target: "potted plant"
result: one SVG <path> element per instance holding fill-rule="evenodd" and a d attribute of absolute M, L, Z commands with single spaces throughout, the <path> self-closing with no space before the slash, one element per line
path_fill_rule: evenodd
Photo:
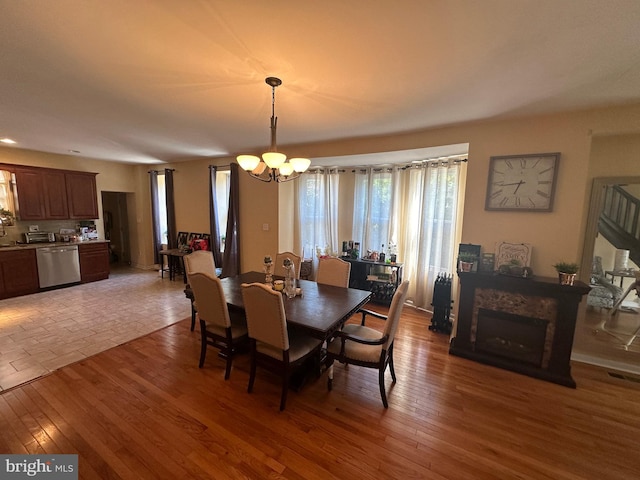
<path fill-rule="evenodd" d="M 553 265 L 558 273 L 559 277 L 559 281 L 561 285 L 573 285 L 575 278 L 577 272 L 579 268 L 579 264 L 575 263 L 561 261 Z"/>
<path fill-rule="evenodd" d="M 12 226 L 14 223 L 14 217 L 15 219 L 13 212 L 10 211 L 2 207 L 0 207 L 0 219 L 3 225 L 6 226 Z"/>
<path fill-rule="evenodd" d="M 475 254 L 468 252 L 460 252 L 458 256 L 458 265 L 459 271 L 468 272 L 472 271 L 473 266 L 475 261 L 477 260 L 477 256 Z"/>

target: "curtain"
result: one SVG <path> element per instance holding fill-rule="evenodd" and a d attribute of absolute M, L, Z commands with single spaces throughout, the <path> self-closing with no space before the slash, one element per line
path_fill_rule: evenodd
<path fill-rule="evenodd" d="M 177 238 L 176 219 L 174 201 L 173 169 L 165 169 L 166 206 L 167 218 L 167 228 L 168 248 L 173 249 L 177 248 Z"/>
<path fill-rule="evenodd" d="M 226 236 L 225 241 L 225 248 L 222 261 L 222 270 L 221 277 L 235 276 L 242 272 L 241 271 L 239 217 L 239 172 L 237 164 L 232 163 L 230 167 L 230 179 L 229 210 L 227 220 Z"/>
<path fill-rule="evenodd" d="M 453 261 L 455 254 L 459 188 L 461 173 L 461 164 L 456 161 L 436 161 L 426 163 L 421 166 L 408 168 L 400 172 L 398 179 L 398 207 L 394 213 L 396 224 L 402 226 L 397 231 L 399 257 L 404 264 L 403 279 L 410 281 L 409 297 L 417 307 L 426 308 L 430 305 L 433 293 L 433 285 L 438 274 L 454 272 Z"/>
<path fill-rule="evenodd" d="M 217 172 L 217 166 L 209 166 L 210 171 L 209 182 L 210 187 L 209 190 L 209 202 L 210 224 L 210 248 L 213 254 L 216 267 L 222 267 L 222 257 L 220 249 L 220 234 L 218 224 L 218 212 L 216 192 Z"/>
<path fill-rule="evenodd" d="M 297 186 L 295 193 L 299 230 L 297 250 L 303 252 L 305 258 L 311 251 L 310 258 L 316 258 L 313 263 L 317 263 L 316 253 L 330 253 L 339 254 L 340 248 L 338 241 L 338 205 L 339 173 L 334 170 L 314 170 L 303 174 L 296 180 Z"/>
<path fill-rule="evenodd" d="M 390 243 L 396 242 L 392 212 L 396 210 L 396 197 L 399 168 L 366 168 L 355 171 L 355 181 L 353 227 L 353 240 L 360 243 L 360 253 L 362 257 L 368 250 L 380 252 L 388 252 Z"/>
<path fill-rule="evenodd" d="M 160 251 L 162 239 L 159 218 L 158 191 L 158 171 L 149 171 L 150 181 L 151 203 L 152 229 L 152 234 L 153 256 L 155 264 L 160 264 L 161 262 L 160 256 L 158 252 Z"/>

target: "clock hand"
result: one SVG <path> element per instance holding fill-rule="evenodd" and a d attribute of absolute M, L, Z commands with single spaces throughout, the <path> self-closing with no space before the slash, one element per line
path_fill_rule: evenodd
<path fill-rule="evenodd" d="M 517 184 L 516 189 L 515 187 L 514 194 L 518 193 L 517 192 L 517 191 L 522 184 L 527 183 L 523 181 L 519 181 Z"/>
<path fill-rule="evenodd" d="M 520 184 L 525 183 L 527 182 L 525 182 L 521 180 L 522 181 L 511 183 L 504 183 L 500 185 L 502 186 L 518 185 Z"/>

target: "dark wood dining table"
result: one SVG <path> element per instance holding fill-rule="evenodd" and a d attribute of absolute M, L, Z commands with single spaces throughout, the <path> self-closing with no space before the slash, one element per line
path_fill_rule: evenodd
<path fill-rule="evenodd" d="M 313 281 L 303 280 L 298 280 L 298 285 L 302 291 L 302 295 L 290 298 L 283 294 L 285 311 L 288 324 L 294 328 L 298 328 L 315 337 L 324 340 L 328 339 L 353 314 L 370 300 L 372 292 L 350 288 L 345 288 L 319 284 Z M 255 282 L 264 283 L 265 279 L 265 273 L 252 271 L 235 276 L 221 279 L 228 307 L 244 310 L 241 287 L 242 283 L 251 283 Z"/>

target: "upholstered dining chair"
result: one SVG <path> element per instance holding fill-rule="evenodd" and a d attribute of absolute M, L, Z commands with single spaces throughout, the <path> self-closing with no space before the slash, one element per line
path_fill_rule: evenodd
<path fill-rule="evenodd" d="M 349 284 L 351 267 L 350 263 L 341 259 L 332 257 L 319 259 L 316 281 L 318 283 L 348 288 Z"/>
<path fill-rule="evenodd" d="M 394 384 L 396 380 L 393 359 L 394 338 L 398 326 L 401 313 L 407 294 L 409 282 L 404 280 L 397 289 L 393 297 L 387 316 L 361 308 L 362 318 L 361 324 L 347 324 L 331 338 L 327 346 L 328 380 L 328 389 L 332 391 L 333 375 L 333 364 L 335 360 L 346 365 L 351 364 L 378 369 L 379 385 L 382 402 L 386 409 L 388 405 L 385 389 L 384 375 L 388 365 Z M 385 320 L 385 327 L 382 332 L 364 325 L 368 315 Z"/>
<path fill-rule="evenodd" d="M 218 278 L 207 273 L 192 273 L 189 280 L 195 299 L 197 303 L 201 334 L 201 350 L 199 368 L 203 368 L 208 344 L 221 350 L 221 354 L 226 360 L 225 380 L 229 378 L 234 354 L 244 345 L 246 346 L 248 342 L 247 328 L 241 313 L 234 312 L 230 315 L 221 282 Z"/>
<path fill-rule="evenodd" d="M 242 284 L 242 293 L 246 316 L 250 345 L 251 362 L 248 392 L 252 393 L 255 379 L 257 363 L 279 370 L 282 381 L 282 387 L 280 405 L 280 411 L 285 409 L 289 384 L 289 378 L 292 371 L 301 365 L 314 354 L 319 356 L 322 341 L 299 332 L 288 332 L 282 294 L 261 283 Z"/>
<path fill-rule="evenodd" d="M 284 277 L 286 276 L 286 270 L 283 265 L 285 258 L 289 258 L 292 262 L 295 268 L 296 279 L 300 278 L 301 257 L 291 252 L 281 252 L 276 255 L 275 265 L 274 270 L 274 275 Z"/>
<path fill-rule="evenodd" d="M 197 250 L 183 257 L 183 262 L 187 278 L 187 284 L 184 291 L 185 295 L 191 302 L 191 331 L 193 331 L 195 326 L 197 308 L 190 283 L 190 275 L 194 273 L 206 273 L 212 276 L 216 277 L 216 270 L 215 261 L 213 256 L 213 252 L 204 250 Z"/>

